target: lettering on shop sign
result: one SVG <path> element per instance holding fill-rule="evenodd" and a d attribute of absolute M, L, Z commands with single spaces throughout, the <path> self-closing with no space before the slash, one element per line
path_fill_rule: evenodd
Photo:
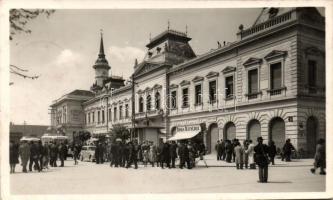
<path fill-rule="evenodd" d="M 200 125 L 191 125 L 187 126 L 181 126 L 177 127 L 177 132 L 188 131 L 201 131 L 201 129 Z"/>

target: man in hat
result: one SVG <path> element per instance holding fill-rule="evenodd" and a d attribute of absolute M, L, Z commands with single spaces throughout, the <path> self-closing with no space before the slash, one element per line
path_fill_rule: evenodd
<path fill-rule="evenodd" d="M 255 157 L 256 164 L 258 165 L 259 171 L 259 182 L 262 183 L 267 183 L 268 177 L 268 169 L 269 161 L 267 153 L 268 155 L 268 146 L 265 144 L 263 144 L 263 139 L 262 137 L 258 137 L 257 140 L 258 144 L 254 147 Z"/>

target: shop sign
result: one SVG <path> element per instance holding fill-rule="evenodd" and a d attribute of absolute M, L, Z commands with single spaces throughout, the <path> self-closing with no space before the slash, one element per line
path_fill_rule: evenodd
<path fill-rule="evenodd" d="M 177 128 L 177 132 L 190 131 L 199 131 L 197 132 L 201 131 L 201 129 L 200 125 L 189 125 L 185 126 L 178 126 Z"/>

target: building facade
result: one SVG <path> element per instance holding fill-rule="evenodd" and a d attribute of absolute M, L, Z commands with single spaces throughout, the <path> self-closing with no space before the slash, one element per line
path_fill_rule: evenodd
<path fill-rule="evenodd" d="M 143 140 L 149 140 L 157 143 L 161 140 L 183 138 L 185 133 L 200 139 L 205 143 L 208 151 L 213 153 L 216 141 L 220 139 L 251 139 L 255 141 L 258 136 L 262 136 L 266 141 L 273 140 L 280 149 L 287 138 L 291 140 L 297 149 L 301 149 L 311 156 L 315 150 L 315 143 L 318 138 L 324 138 L 326 133 L 325 102 L 325 21 L 315 8 L 264 8 L 252 26 L 246 29 L 241 24 L 235 42 L 219 45 L 218 48 L 199 56 L 195 54 L 189 43 L 191 39 L 184 33 L 168 29 L 151 40 L 147 46 L 147 54 L 141 63 L 135 62 L 131 83 L 126 85 L 121 78 L 108 75 L 109 66 L 104 55 L 103 41 L 101 40 L 100 53 L 95 65 L 96 81 L 90 90 L 94 93 L 86 101 L 80 102 L 82 119 L 81 128 L 95 134 L 106 133 L 116 124 L 122 124 L 133 130 L 133 137 Z M 67 113 L 62 107 L 64 103 L 52 104 L 52 109 Z"/>

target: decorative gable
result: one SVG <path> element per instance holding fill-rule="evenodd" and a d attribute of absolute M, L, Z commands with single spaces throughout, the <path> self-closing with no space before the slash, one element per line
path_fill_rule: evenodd
<path fill-rule="evenodd" d="M 250 58 L 242 64 L 246 67 L 251 65 L 260 64 L 262 63 L 262 59 L 251 57 Z"/>
<path fill-rule="evenodd" d="M 323 56 L 325 55 L 325 53 L 316 47 L 315 46 L 311 46 L 305 49 L 305 54 L 306 56 L 310 55 Z"/>
<path fill-rule="evenodd" d="M 284 57 L 287 53 L 287 51 L 274 50 L 272 51 L 264 57 L 267 61 L 268 60 L 278 57 Z"/>
<path fill-rule="evenodd" d="M 144 92 L 140 89 L 136 92 L 139 94 L 143 93 Z"/>
<path fill-rule="evenodd" d="M 236 71 L 236 67 L 230 66 L 226 66 L 228 67 L 225 67 L 222 71 L 224 74 Z"/>
<path fill-rule="evenodd" d="M 160 66 L 161 66 L 160 64 L 147 62 L 148 61 L 145 61 L 140 64 L 139 65 L 136 70 L 135 73 L 135 75 L 139 75 L 144 74 L 153 70 L 159 67 Z"/>
<path fill-rule="evenodd" d="M 197 76 L 193 78 L 192 81 L 195 82 L 202 81 L 204 78 L 200 76 Z"/>
<path fill-rule="evenodd" d="M 146 87 L 144 91 L 147 92 L 151 91 L 152 89 L 150 87 Z"/>
<path fill-rule="evenodd" d="M 219 74 L 218 72 L 214 72 L 213 71 L 209 72 L 206 76 L 208 78 L 216 77 L 220 75 Z"/>
<path fill-rule="evenodd" d="M 162 85 L 158 84 L 156 84 L 152 87 L 155 89 L 158 89 L 162 88 Z"/>
<path fill-rule="evenodd" d="M 171 84 L 169 88 L 172 89 L 178 88 L 178 85 L 174 84 Z"/>
<path fill-rule="evenodd" d="M 190 81 L 184 80 L 180 83 L 181 86 L 190 85 Z"/>

